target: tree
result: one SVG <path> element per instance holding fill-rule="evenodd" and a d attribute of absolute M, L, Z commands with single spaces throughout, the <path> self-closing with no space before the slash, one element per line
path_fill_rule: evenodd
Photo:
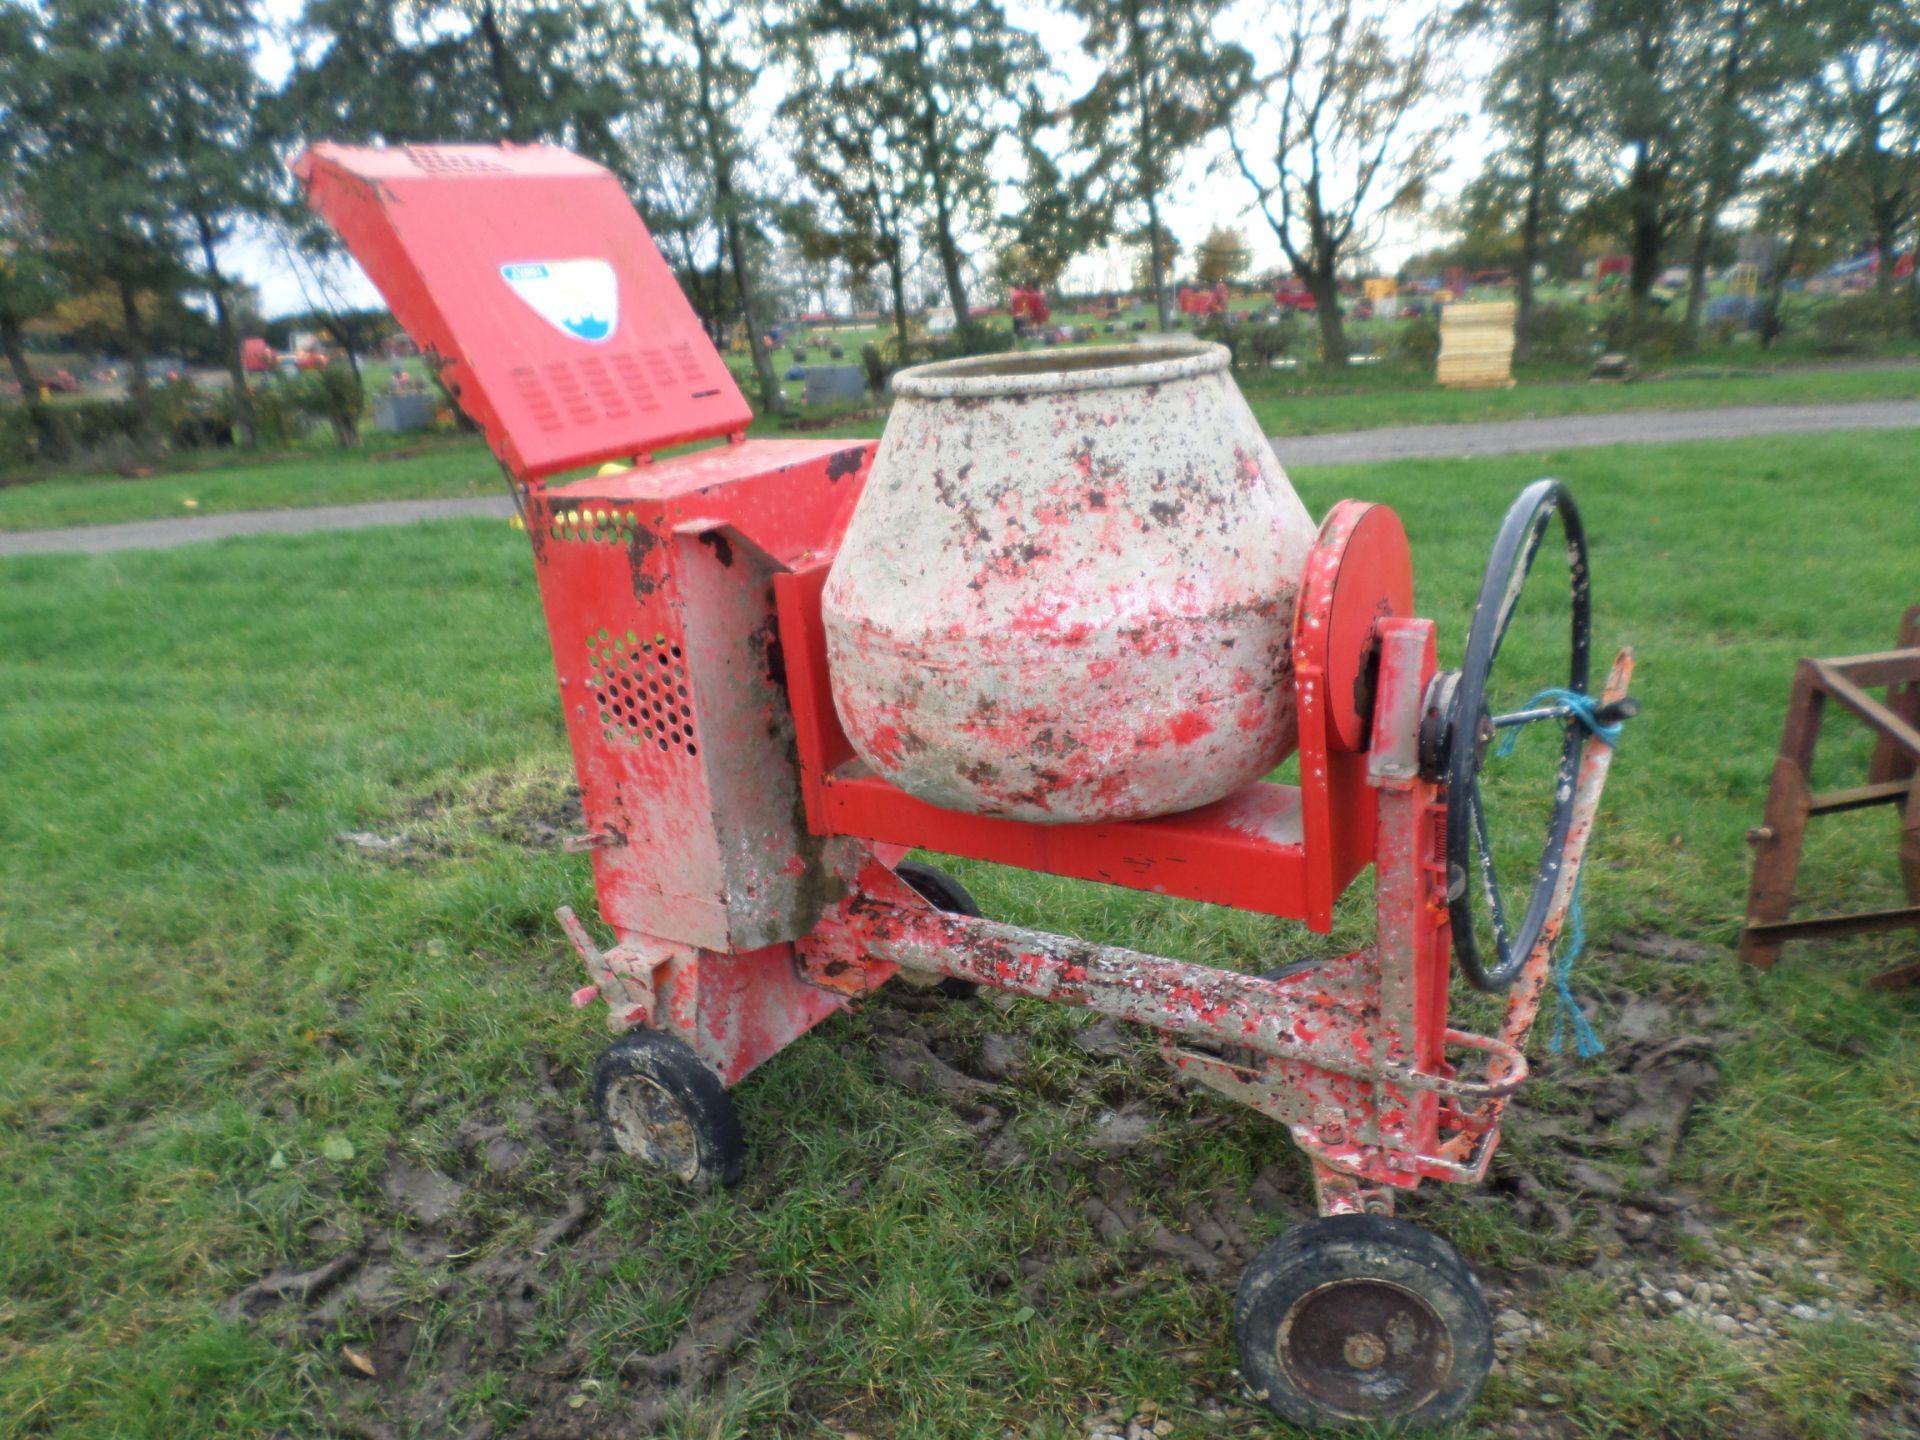
<path fill-rule="evenodd" d="M 863 105 L 886 134 L 888 146 L 920 177 L 914 218 L 938 260 L 947 298 L 959 328 L 970 322 L 961 233 L 985 228 L 993 213 L 994 176 L 989 162 L 996 140 L 1010 129 L 1006 97 L 1020 78 L 1040 69 L 1040 54 L 1032 36 L 1011 26 L 995 0 L 800 0 L 777 31 L 783 51 L 798 64 L 796 89 L 818 94 L 824 86 L 863 90 Z"/>
<path fill-rule="evenodd" d="M 70 452 L 70 441 L 57 410 L 44 401 L 25 348 L 24 326 L 55 307 L 66 294 L 66 284 L 19 197 L 0 191 L 0 343 L 38 437 L 41 453 L 48 458 L 63 458 Z M 4 130 L 0 130 L 0 143 L 4 143 Z"/>
<path fill-rule="evenodd" d="M 775 209 L 775 220 L 781 234 L 785 236 L 791 249 L 791 260 L 806 307 L 824 312 L 832 311 L 836 266 L 841 266 L 847 289 L 856 288 L 852 273 L 844 270 L 839 237 L 822 215 L 811 196 L 781 202 Z"/>
<path fill-rule="evenodd" d="M 1833 218 L 1837 196 L 1821 151 L 1822 131 L 1813 125 L 1791 133 L 1795 138 L 1786 148 L 1780 165 L 1760 177 L 1755 198 L 1757 223 L 1771 231 L 1776 240 L 1770 260 L 1758 277 L 1760 309 L 1757 326 L 1763 348 L 1771 348 L 1783 328 L 1781 314 L 1787 279 L 1814 247 L 1816 231 Z M 1782 233 L 1786 238 L 1783 246 L 1776 241 Z"/>
<path fill-rule="evenodd" d="M 1064 155 L 1059 131 L 1066 116 L 1047 107 L 1036 88 L 1030 86 L 1023 104 L 1017 135 L 1024 163 L 1011 244 L 1001 254 L 996 277 L 1004 283 L 1034 283 L 1049 291 L 1055 289 L 1072 263 L 1107 238 L 1106 218 L 1091 200 L 1090 191 L 1096 178 L 1092 170 Z M 1011 257 L 1018 257 L 1012 272 L 1006 269 Z"/>
<path fill-rule="evenodd" d="M 1768 148 L 1784 144 L 1782 90 L 1810 61 L 1808 17 L 1814 8 L 1803 0 L 1591 0 L 1585 25 L 1575 40 L 1577 99 L 1588 149 L 1596 161 L 1595 204 L 1618 209 L 1632 261 L 1630 329 L 1637 337 L 1644 329 L 1652 288 L 1671 245 L 1688 235 L 1689 298 L 1687 336 L 1696 336 L 1704 308 L 1705 276 L 1722 213 L 1741 193 L 1753 166 Z"/>
<path fill-rule="evenodd" d="M 138 440 L 152 442 L 154 427 L 145 366 L 146 330 L 138 298 L 144 290 L 172 296 L 188 280 L 208 296 L 233 386 L 233 415 L 242 440 L 252 442 L 252 416 L 232 313 L 232 284 L 220 268 L 219 251 L 237 219 L 271 209 L 274 157 L 259 128 L 260 92 L 252 65 L 253 17 L 241 0 L 77 0 L 40 10 L 38 27 L 16 27 L 7 61 L 18 146 L 17 184 L 77 288 L 108 281 L 120 296 Z"/>
<path fill-rule="evenodd" d="M 183 282 L 172 210 L 157 184 L 157 163 L 171 140 L 163 107 L 153 103 L 147 89 L 155 65 L 164 62 L 143 9 L 124 0 L 81 0 L 44 10 L 14 0 L 8 7 L 9 48 L 0 57 L 0 78 L 17 163 L 13 177 L 22 203 L 31 210 L 63 274 L 78 292 L 106 285 L 117 299 L 134 417 L 132 440 L 143 450 L 157 445 L 158 435 L 147 371 L 148 344 L 140 300 L 144 293 L 174 294 Z"/>
<path fill-rule="evenodd" d="M 1920 14 L 1908 0 L 1827 0 L 1824 33 L 1829 55 L 1815 98 L 1815 113 L 1834 135 L 1834 175 L 1857 204 L 1880 260 L 1874 280 L 1882 297 L 1891 296 L 1895 255 L 1902 231 L 1920 215 Z"/>
<path fill-rule="evenodd" d="M 1688 257 L 1689 285 L 1685 322 L 1687 344 L 1696 345 L 1705 308 L 1706 272 L 1721 213 L 1741 191 L 1749 173 L 1770 142 L 1767 115 L 1778 113 L 1781 94 L 1796 68 L 1809 64 L 1808 35 L 1799 22 L 1795 0 L 1721 0 L 1706 7 L 1694 39 L 1694 67 L 1706 81 L 1696 113 L 1701 120 L 1690 151 L 1694 202 L 1694 234 Z"/>
<path fill-rule="evenodd" d="M 1125 236 L 1126 243 L 1137 249 L 1131 280 L 1134 289 L 1157 294 L 1165 283 L 1165 278 L 1175 270 L 1183 248 L 1179 239 L 1162 226 L 1156 229 L 1143 225 Z"/>
<path fill-rule="evenodd" d="M 1220 127 L 1251 67 L 1245 52 L 1217 40 L 1227 0 L 1066 0 L 1063 7 L 1087 25 L 1081 48 L 1097 63 L 1096 79 L 1070 106 L 1074 144 L 1090 157 L 1089 170 L 1100 181 L 1094 199 L 1101 207 L 1109 230 L 1125 225 L 1145 236 L 1147 271 L 1160 329 L 1173 325 L 1168 280 L 1170 264 L 1161 207 L 1183 159 L 1207 136 Z"/>
<path fill-rule="evenodd" d="M 151 58 L 151 72 L 142 93 L 160 121 L 147 166 L 176 238 L 199 265 L 198 280 L 211 305 L 231 386 L 233 414 L 242 444 L 254 444 L 254 417 L 233 310 L 232 283 L 222 270 L 218 253 L 240 222 L 274 213 L 280 180 L 277 158 L 262 123 L 263 92 L 252 63 L 255 21 L 245 0 L 149 0 L 138 8 L 144 23 L 138 42 Z"/>
<path fill-rule="evenodd" d="M 905 290 L 909 266 L 906 247 L 911 219 L 920 202 L 922 181 L 897 130 L 898 114 L 844 74 L 816 75 L 790 93 L 778 112 L 792 133 L 805 139 L 794 150 L 796 166 L 803 180 L 829 204 L 839 225 L 822 225 L 818 244 L 839 259 L 856 278 L 884 269 L 888 278 L 899 359 L 905 364 L 911 343 Z"/>
<path fill-rule="evenodd" d="M 1582 0 L 1479 0 L 1460 13 L 1463 26 L 1492 34 L 1502 46 L 1487 83 L 1486 106 L 1504 143 L 1491 154 L 1468 209 L 1480 218 L 1511 209 L 1519 212 L 1515 358 L 1527 359 L 1535 297 L 1535 273 L 1540 264 L 1544 232 L 1563 208 L 1574 170 L 1572 155 L 1578 139 L 1572 79 L 1579 65 L 1575 40 L 1584 20 Z"/>
<path fill-rule="evenodd" d="M 1717 100 L 1725 84 L 1716 61 L 1714 10 L 1720 0 L 1593 0 L 1588 23 L 1574 46 L 1581 60 L 1579 100 L 1590 147 L 1598 162 L 1597 191 L 1619 210 L 1633 267 L 1629 281 L 1630 331 L 1637 337 L 1644 330 L 1651 292 L 1670 242 L 1701 218 L 1708 195 L 1700 181 L 1703 157 L 1716 146 L 1702 137 L 1701 121 L 1708 112 L 1718 112 L 1724 125 L 1729 113 Z"/>
<path fill-rule="evenodd" d="M 25 349 L 23 326 L 57 306 L 66 293 L 65 280 L 49 256 L 46 239 L 17 182 L 32 164 L 32 128 L 19 110 L 20 101 L 32 93 L 28 76 L 22 72 L 33 43 L 34 17 L 22 8 L 0 9 L 0 168 L 14 180 L 0 180 L 0 344 L 38 436 L 43 455 L 64 457 L 70 446 L 56 411 L 44 402 Z"/>
<path fill-rule="evenodd" d="M 676 75 L 691 77 L 691 105 L 649 111 L 660 126 L 657 138 L 698 180 L 710 200 L 713 224 L 728 259 L 747 335 L 764 413 L 776 413 L 781 406 L 781 393 L 755 309 L 757 292 L 750 217 L 753 204 L 740 183 L 749 148 L 739 118 L 748 112 L 749 97 L 759 71 L 752 37 L 735 9 L 712 9 L 708 0 L 656 0 L 650 13 L 655 24 L 654 46 L 646 72 L 653 94 L 670 96 Z"/>
<path fill-rule="evenodd" d="M 739 301 L 725 282 L 727 253 L 708 168 L 701 155 L 700 127 L 687 121 L 697 115 L 692 78 L 680 66 L 654 65 L 650 54 L 633 66 L 636 109 L 619 127 L 626 157 L 622 177 L 652 236 L 673 269 L 709 336 L 724 344 L 728 318 Z"/>
<path fill-rule="evenodd" d="M 331 228 L 317 223 L 285 230 L 280 239 L 280 252 L 305 302 L 306 311 L 298 317 L 283 317 L 282 323 L 318 330 L 339 346 L 354 379 L 362 379 L 360 360 L 393 326 L 392 316 L 384 310 L 356 306 L 347 299 L 339 280 L 340 253 Z"/>
<path fill-rule="evenodd" d="M 276 110 L 285 128 L 296 135 L 363 142 L 414 143 L 548 141 L 579 151 L 617 169 L 622 158 L 616 123 L 633 105 L 620 60 L 629 53 L 636 20 L 628 6 L 580 0 L 564 5 L 512 0 L 307 0 L 295 35 L 303 62 L 290 77 Z"/>
<path fill-rule="evenodd" d="M 1208 286 L 1233 280 L 1244 274 L 1250 262 L 1251 253 L 1245 234 L 1238 229 L 1215 225 L 1201 243 L 1197 254 L 1196 275 L 1200 284 Z"/>
<path fill-rule="evenodd" d="M 1232 153 L 1287 261 L 1315 298 L 1324 364 L 1342 367 L 1348 358 L 1337 279 L 1340 266 L 1371 248 L 1388 213 L 1417 207 L 1444 162 L 1444 144 L 1461 124 L 1458 115 L 1434 114 L 1432 102 L 1442 90 L 1441 68 L 1446 19 L 1439 11 L 1404 25 L 1345 0 L 1295 0 L 1277 19 L 1283 56 L 1279 69 L 1249 87 L 1245 123 L 1227 128 Z M 1264 120 L 1268 137 L 1259 161 L 1241 135 L 1257 131 Z"/>

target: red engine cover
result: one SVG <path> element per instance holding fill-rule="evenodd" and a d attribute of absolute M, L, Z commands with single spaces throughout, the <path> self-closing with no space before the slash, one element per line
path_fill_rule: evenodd
<path fill-rule="evenodd" d="M 370 148 L 318 144 L 294 165 L 312 206 L 339 231 L 398 319 L 440 368 L 444 382 L 488 433 L 489 443 L 517 479 L 532 480 L 608 459 L 648 454 L 671 444 L 742 431 L 752 413 L 619 183 L 609 170 L 550 146 L 421 146 Z"/>

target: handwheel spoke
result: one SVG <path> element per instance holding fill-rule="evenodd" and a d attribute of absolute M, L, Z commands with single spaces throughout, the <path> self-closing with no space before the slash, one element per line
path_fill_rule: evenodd
<path fill-rule="evenodd" d="M 1509 578 L 1507 587 L 1501 598 L 1493 635 L 1489 662 L 1497 658 L 1505 639 L 1554 511 L 1549 503 L 1536 512 L 1523 554 L 1519 558 Z"/>
<path fill-rule="evenodd" d="M 1573 709 L 1562 701 L 1549 705 L 1495 715 L 1491 719 L 1492 726 L 1497 730 L 1535 723 L 1551 719 L 1566 719 L 1573 715 Z"/>
<path fill-rule="evenodd" d="M 1472 786 L 1470 801 L 1478 845 L 1480 874 L 1483 890 L 1486 896 L 1496 943 L 1496 965 L 1503 968 L 1509 952 L 1509 936 L 1490 841 L 1485 809 L 1477 775 Z"/>

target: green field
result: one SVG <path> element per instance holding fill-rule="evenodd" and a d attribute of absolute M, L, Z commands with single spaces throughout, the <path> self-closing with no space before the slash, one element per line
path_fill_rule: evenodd
<path fill-rule="evenodd" d="M 138 553 L 0 561 L 0 961 L 10 989 L 0 1034 L 0 1436 L 514 1435 L 1077 1438 L 1096 1410 L 1154 1405 L 1182 1439 L 1286 1433 L 1239 1403 L 1226 1323 L 1240 1252 L 1311 1206 L 1304 1167 L 1272 1124 L 1174 1085 L 1145 1041 L 1088 1049 L 1082 1016 L 1037 1004 L 873 1002 L 782 1054 L 739 1087 L 751 1168 L 737 1189 L 698 1200 L 596 1153 L 582 1082 L 604 1036 L 565 1000 L 580 978 L 551 910 L 593 901 L 586 859 L 559 852 L 570 771 L 526 543 L 501 524 L 449 522 Z M 1577 977 L 1611 1050 L 1592 1064 L 1545 1055 L 1483 1192 L 1421 1191 L 1401 1212 L 1449 1236 L 1537 1333 L 1505 1356 L 1466 1434 L 1874 1439 L 1914 1433 L 1920 1251 L 1920 1002 L 1861 989 L 1867 974 L 1913 952 L 1909 935 L 1799 946 L 1766 978 L 1743 972 L 1728 951 L 1794 658 L 1883 648 L 1916 588 L 1912 437 L 1895 432 L 1300 472 L 1295 480 L 1315 514 L 1348 493 L 1395 504 L 1413 536 L 1421 606 L 1456 651 L 1496 523 L 1518 486 L 1548 468 L 1574 484 L 1595 537 L 1596 646 L 1637 645 L 1644 712 L 1620 749 L 1584 894 L 1591 946 Z M 1281 922 L 975 865 L 957 866 L 991 915 L 1252 970 L 1323 945 Z M 1648 1013 L 1665 1015 L 1720 1074 L 1662 1176 L 1639 1168 L 1634 1116 L 1588 1105 L 1625 1075 Z M 1718 1246 L 1756 1257 L 1813 1319 L 1786 1317 L 1763 1343 L 1630 1301 L 1634 1273 L 1746 1284 Z M 1840 906 L 1898 903 L 1890 814 L 1828 821 L 1804 888 Z M 972 1075 L 990 1038 L 1022 1055 L 1011 1081 L 955 1099 L 910 1061 L 924 1047 Z M 248 1285 L 347 1255 L 358 1268 L 310 1301 L 275 1305 Z M 1151 1123 L 1144 1145 L 1103 1150 L 1098 1117 L 1114 1109 Z M 1367 896 L 1353 894 L 1335 939 L 1364 939 Z M 1696 942 L 1663 960 L 1628 932 Z"/>
<path fill-rule="evenodd" d="M 136 479 L 112 473 L 49 477 L 0 488 L 0 531 L 29 530 L 213 514 L 258 509 L 296 508 L 411 498 L 447 498 L 506 493 L 501 471 L 480 440 L 448 438 L 350 451 L 308 450 L 248 457 L 234 456 L 214 465 L 197 455 L 189 465 Z"/>
<path fill-rule="evenodd" d="M 1838 403 L 1920 398 L 1920 363 L 1883 369 L 1837 367 L 1776 373 L 1758 371 L 1690 373 L 1684 370 L 1630 385 L 1590 385 L 1550 366 L 1527 372 L 1527 383 L 1505 390 L 1457 392 L 1440 389 L 1426 375 L 1389 365 L 1329 375 L 1319 370 L 1236 376 L 1262 426 L 1272 435 L 1303 435 L 1395 425 L 1486 421 L 1635 410 L 1710 408 L 1733 405 Z M 383 438 L 378 449 L 345 453 L 311 449 L 258 459 L 230 456 L 211 464 L 197 458 L 149 478 L 129 479 L 113 473 L 53 476 L 0 488 L 0 532 L 238 511 L 407 498 L 442 498 L 501 492 L 500 472 L 478 441 L 444 438 L 403 445 Z M 834 413 L 801 413 L 802 430 L 782 422 L 756 421 L 752 433 L 877 437 L 884 422 L 883 411 L 861 407 L 836 422 Z"/>

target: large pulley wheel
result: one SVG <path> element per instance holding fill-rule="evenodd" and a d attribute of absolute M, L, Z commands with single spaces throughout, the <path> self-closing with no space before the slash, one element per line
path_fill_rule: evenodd
<path fill-rule="evenodd" d="M 1585 699 L 1589 680 L 1591 603 L 1587 545 L 1580 515 L 1570 493 L 1557 481 L 1545 479 L 1526 487 L 1506 514 L 1482 581 L 1461 668 L 1436 677 L 1427 699 L 1428 728 L 1423 736 L 1423 769 L 1447 787 L 1446 850 L 1452 944 L 1462 971 L 1474 986 L 1495 993 L 1509 988 L 1540 939 L 1549 916 L 1575 810 L 1576 784 L 1587 738 L 1585 724 L 1572 705 L 1557 697 L 1531 704 L 1522 691 L 1498 696 L 1516 708 L 1495 709 L 1497 666 L 1544 540 L 1557 517 L 1565 543 L 1570 589 L 1569 623 L 1562 662 L 1557 638 L 1551 640 L 1552 655 L 1542 690 L 1555 689 Z M 1514 726 L 1559 723 L 1563 732 L 1552 779 L 1536 785 L 1529 815 L 1544 807 L 1544 835 L 1536 855 L 1531 840 L 1516 849 L 1509 826 L 1496 838 L 1482 776 L 1500 734 Z M 1544 644 L 1558 623 L 1549 615 L 1530 638 Z"/>
<path fill-rule="evenodd" d="M 594 1107 L 615 1149 L 698 1190 L 737 1181 L 744 1167 L 745 1149 L 737 1113 L 724 1084 L 683 1041 L 659 1031 L 635 1028 L 613 1041 L 595 1063 L 591 1084 Z"/>
<path fill-rule="evenodd" d="M 1315 1219 L 1292 1228 L 1257 1254 L 1244 1271 L 1234 1306 L 1233 1329 L 1243 1375 L 1258 1397 L 1281 1417 L 1310 1429 L 1385 1424 L 1435 1425 L 1457 1418 L 1472 1404 L 1492 1367 L 1492 1321 L 1476 1280 L 1451 1245 L 1411 1223 L 1376 1215 L 1358 1214 Z"/>

